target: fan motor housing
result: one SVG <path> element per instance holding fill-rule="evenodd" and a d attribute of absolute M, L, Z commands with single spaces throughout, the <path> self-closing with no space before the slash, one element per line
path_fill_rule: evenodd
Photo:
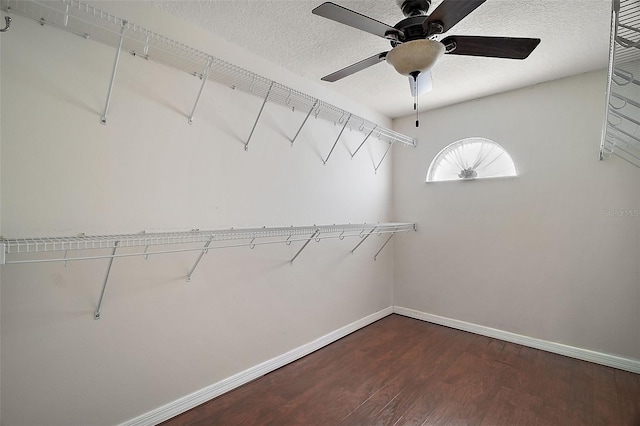
<path fill-rule="evenodd" d="M 401 43 L 415 40 L 428 38 L 435 34 L 442 33 L 442 25 L 438 22 L 431 23 L 429 30 L 425 32 L 424 21 L 428 18 L 427 14 L 432 0 L 405 0 L 401 6 L 402 11 L 406 18 L 397 23 L 394 27 L 398 32 L 391 40 L 391 46 L 394 47 Z"/>
<path fill-rule="evenodd" d="M 405 42 L 413 40 L 425 38 L 423 23 L 427 16 L 412 16 L 404 19 L 397 23 L 394 27 L 400 31 L 401 35 L 399 38 L 399 42 Z M 393 40 L 392 42 L 392 46 L 395 46 Z"/>
<path fill-rule="evenodd" d="M 418 16 L 408 17 L 397 23 L 394 27 L 399 32 L 395 33 L 389 32 L 394 37 L 387 37 L 391 39 L 391 46 L 394 47 L 401 43 L 420 39 L 431 38 L 433 35 L 442 33 L 442 25 L 438 22 L 431 23 L 429 31 L 425 32 L 423 24 L 427 17 L 426 15 L 416 15 Z"/>
<path fill-rule="evenodd" d="M 421 15 L 427 15 L 429 8 L 430 8 L 431 0 L 404 0 L 401 5 L 401 10 L 405 17 L 409 17 Z"/>

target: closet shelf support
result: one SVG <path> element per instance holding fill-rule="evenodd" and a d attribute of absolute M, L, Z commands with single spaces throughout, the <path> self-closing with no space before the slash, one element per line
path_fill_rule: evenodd
<path fill-rule="evenodd" d="M 379 168 L 384 160 L 387 154 L 390 150 L 393 145 L 393 142 L 389 142 L 388 146 L 380 161 L 375 167 L 375 171 L 376 175 Z"/>
<path fill-rule="evenodd" d="M 116 75 L 118 65 L 127 26 L 127 21 L 123 20 L 121 24 L 121 28 L 119 42 L 113 67 L 112 76 L 109 85 L 104 111 L 101 117 L 101 124 L 107 124 L 107 117 L 109 109 L 111 97 Z"/>
<path fill-rule="evenodd" d="M 295 135 L 291 141 L 291 142 L 292 147 L 294 143 L 310 116 L 316 107 L 318 103 L 318 100 L 316 99 L 313 104 L 302 123 Z"/>
<path fill-rule="evenodd" d="M 65 8 L 63 25 L 66 27 L 68 26 L 69 18 L 69 4 L 66 0 L 62 0 L 65 2 Z"/>
<path fill-rule="evenodd" d="M 97 320 L 101 318 L 101 307 L 108 282 L 110 272 L 119 242 L 120 241 L 116 241 L 112 250 L 112 253 L 109 259 L 108 265 L 105 277 L 100 295 L 98 302 L 97 307 L 94 313 L 94 319 Z"/>
<path fill-rule="evenodd" d="M 361 241 L 352 249 L 350 253 L 353 254 L 358 247 L 374 232 L 377 228 L 377 226 L 373 228 L 366 234 L 366 235 L 362 237 Z"/>
<path fill-rule="evenodd" d="M 395 234 L 395 232 L 392 232 L 385 242 L 374 256 L 374 261 L 376 261 L 378 256 L 380 253 L 385 247 L 389 242 Z"/>
<path fill-rule="evenodd" d="M 191 280 L 193 273 L 204 255 L 208 252 L 208 249 L 210 245 L 213 240 L 213 235 L 205 244 L 194 264 L 190 270 L 187 276 L 187 282 L 191 282 Z"/>
<path fill-rule="evenodd" d="M 293 264 L 294 261 L 313 239 L 317 237 L 321 230 L 317 229 L 316 229 L 314 233 L 308 238 L 300 249 L 291 260 L 289 264 Z"/>
<path fill-rule="evenodd" d="M 268 100 L 270 94 L 273 87 L 274 82 L 272 81 L 269 86 L 269 88 L 263 102 L 253 126 L 244 148 L 246 152 L 247 150 L 250 142 L 257 125 L 266 104 Z"/>
<path fill-rule="evenodd" d="M 192 111 L 188 119 L 189 124 L 192 124 L 195 113 L 197 107 L 205 86 L 207 80 L 212 67 L 213 58 L 210 56 L 205 67 L 202 74 L 201 79 L 202 80 L 199 91 L 196 98 Z"/>
<path fill-rule="evenodd" d="M 366 142 L 373 133 L 374 131 L 377 127 L 377 125 L 374 125 L 362 142 L 354 152 L 351 156 L 353 158 L 361 148 Z"/>
<path fill-rule="evenodd" d="M 344 120 L 344 124 L 342 128 L 327 157 L 327 158 L 323 160 L 323 164 L 324 162 L 325 166 L 335 148 L 351 118 L 352 114 L 349 114 L 348 119 Z"/>

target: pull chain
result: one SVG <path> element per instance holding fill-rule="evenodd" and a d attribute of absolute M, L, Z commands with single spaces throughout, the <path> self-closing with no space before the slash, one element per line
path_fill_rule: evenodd
<path fill-rule="evenodd" d="M 419 126 L 419 114 L 418 103 L 419 97 L 418 86 L 418 82 L 416 78 L 416 91 L 415 102 L 416 120 L 416 128 L 420 127 Z"/>
<path fill-rule="evenodd" d="M 413 76 L 415 86 L 414 105 L 414 109 L 416 112 L 416 121 L 415 123 L 416 127 L 419 127 L 419 107 L 418 103 L 419 99 L 419 93 L 418 80 L 419 72 L 418 72 L 411 73 L 412 78 Z"/>

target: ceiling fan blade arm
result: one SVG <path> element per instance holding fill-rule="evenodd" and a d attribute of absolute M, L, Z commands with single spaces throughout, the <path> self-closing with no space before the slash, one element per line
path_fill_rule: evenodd
<path fill-rule="evenodd" d="M 487 0 L 444 0 L 425 21 L 423 25 L 425 33 L 429 34 L 433 32 L 433 28 L 440 24 L 442 33 L 449 31 L 454 26 L 481 5 Z"/>
<path fill-rule="evenodd" d="M 329 82 L 334 82 L 350 75 L 374 65 L 385 60 L 388 52 L 382 52 L 346 67 L 340 70 L 328 75 L 321 78 L 321 80 Z"/>
<path fill-rule="evenodd" d="M 447 54 L 488 57 L 515 59 L 526 59 L 540 43 L 540 39 L 534 38 L 491 37 L 477 36 L 450 36 L 441 41 L 445 45 Z"/>
<path fill-rule="evenodd" d="M 391 26 L 359 13 L 330 2 L 325 2 L 311 11 L 314 14 L 343 24 L 378 36 L 386 39 L 388 34 L 395 34 L 399 31 Z"/>

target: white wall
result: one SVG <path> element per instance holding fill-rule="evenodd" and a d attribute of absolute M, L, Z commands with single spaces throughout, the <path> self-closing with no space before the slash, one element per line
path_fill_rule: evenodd
<path fill-rule="evenodd" d="M 320 120 L 311 120 L 293 148 L 288 142 L 305 116 L 268 104 L 248 152 L 242 149 L 262 101 L 214 84 L 208 85 L 192 126 L 185 123 L 200 84 L 196 78 L 126 55 L 122 57 L 107 127 L 99 124 L 115 50 L 15 16 L 11 31 L 2 35 L 1 68 L 1 229 L 6 237 L 113 233 L 178 229 L 389 221 L 418 221 L 419 233 L 396 238 L 395 267 L 390 246 L 375 263 L 370 258 L 381 245 L 370 241 L 351 256 L 352 241 L 326 240 L 308 247 L 292 267 L 287 263 L 299 246 L 241 248 L 209 252 L 188 284 L 184 280 L 195 254 L 115 259 L 100 321 L 92 319 L 107 261 L 2 266 L 0 277 L 0 356 L 2 425 L 106 425 L 125 421 L 303 344 L 394 303 L 401 306 L 588 349 L 640 359 L 639 218 L 608 216 L 607 211 L 640 209 L 637 170 L 620 161 L 597 162 L 604 98 L 604 72 L 592 73 L 425 113 L 421 119 L 419 148 L 394 150 L 376 176 L 372 166 L 385 149 L 374 141 L 352 161 L 348 154 L 362 139 L 361 133 L 347 131 L 326 167 L 319 159 L 330 150 L 340 128 Z M 388 125 L 388 120 L 258 58 L 138 3 L 108 3 L 105 7 L 136 22 L 239 65 Z M 504 180 L 424 184 L 425 171 L 434 155 L 446 144 L 467 136 L 485 136 L 500 142 L 515 158 L 520 177 Z M 413 135 L 413 117 L 395 121 L 397 130 Z M 390 157 L 396 167 L 392 189 Z"/>
<path fill-rule="evenodd" d="M 126 54 L 121 58 L 107 126 L 99 125 L 115 49 L 15 16 L 11 31 L 2 35 L 2 217 L 2 233 L 9 238 L 22 237 L 238 227 L 376 222 L 390 220 L 391 180 L 389 159 L 375 175 L 373 165 L 387 147 L 373 139 L 352 161 L 349 155 L 365 137 L 355 130 L 346 131 L 326 166 L 322 163 L 341 128 L 325 121 L 311 119 L 292 148 L 289 142 L 305 115 L 268 103 L 247 153 L 242 149 L 263 100 L 214 84 L 207 85 L 192 126 L 186 123 L 201 81 L 193 77 Z M 301 245 L 212 250 L 201 262 L 190 284 L 184 280 L 198 253 L 115 259 L 99 322 L 92 319 L 106 268 L 107 260 L 49 264 L 6 265 L 1 268 L 1 391 L 2 425 L 107 425 L 126 421 L 292 349 L 392 304 L 392 251 L 372 261 L 379 242 L 368 241 L 353 256 L 348 253 L 358 241 L 334 239 L 311 244 L 292 266 L 288 262 Z M 306 92 L 389 126 L 391 122 L 322 88 L 208 36 L 194 28 L 135 3 L 115 4 L 133 21 Z"/>
<path fill-rule="evenodd" d="M 636 216 L 616 216 L 622 210 L 640 211 L 640 170 L 616 158 L 605 162 L 598 162 L 598 150 L 603 119 L 606 73 L 594 72 L 428 112 L 422 115 L 418 148 L 412 152 L 398 150 L 394 158 L 394 216 L 407 221 L 417 221 L 420 226 L 415 237 L 396 240 L 394 303 L 398 306 L 568 345 L 640 360 L 640 268 L 638 260 L 640 249 L 640 218 Z M 501 144 L 513 156 L 519 176 L 515 178 L 465 182 L 425 183 L 426 170 L 434 156 L 449 143 L 471 136 L 487 137 Z M 396 130 L 412 135 L 413 117 L 408 117 L 394 122 Z"/>
<path fill-rule="evenodd" d="M 2 275 L 0 272 L 0 388 L 2 381 L 2 371 L 1 367 L 2 363 L 2 313 L 1 308 L 2 304 L 1 299 L 2 279 Z M 1 171 L 2 145 L 2 102 L 0 101 L 0 188 L 2 188 L 2 175 Z M 2 53 L 2 39 L 0 39 L 0 99 L 2 98 Z M 0 192 L 0 235 L 2 235 L 2 197 Z M 0 424 L 2 424 L 2 405 L 0 401 Z"/>

